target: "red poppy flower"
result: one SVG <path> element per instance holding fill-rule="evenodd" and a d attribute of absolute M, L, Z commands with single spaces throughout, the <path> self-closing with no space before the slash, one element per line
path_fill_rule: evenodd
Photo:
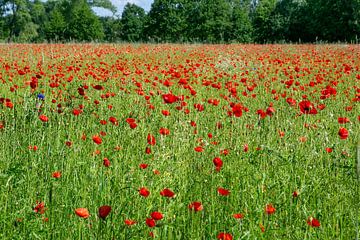
<path fill-rule="evenodd" d="M 235 117 L 241 117 L 242 115 L 242 110 L 243 108 L 241 104 L 235 104 L 232 108 L 232 113 L 233 113 Z"/>
<path fill-rule="evenodd" d="M 230 191 L 226 189 L 222 188 L 219 187 L 217 190 L 218 193 L 222 196 L 228 196 L 230 193 Z"/>
<path fill-rule="evenodd" d="M 145 153 L 147 154 L 151 154 L 151 148 L 147 147 L 146 146 Z"/>
<path fill-rule="evenodd" d="M 148 144 L 153 146 L 154 145 L 156 144 L 156 140 L 154 136 L 152 134 L 148 134 L 147 139 Z"/>
<path fill-rule="evenodd" d="M 162 95 L 162 97 L 165 103 L 170 104 L 171 104 L 177 101 L 178 100 L 176 96 L 171 93 L 166 94 Z"/>
<path fill-rule="evenodd" d="M 39 118 L 42 122 L 48 122 L 48 120 L 49 120 L 47 116 L 43 115 L 40 115 Z"/>
<path fill-rule="evenodd" d="M 345 117 L 339 117 L 338 119 L 338 123 L 341 124 L 349 123 L 350 121 L 350 119 Z"/>
<path fill-rule="evenodd" d="M 203 152 L 204 150 L 204 148 L 200 146 L 196 147 L 193 149 L 197 152 Z"/>
<path fill-rule="evenodd" d="M 299 105 L 300 111 L 304 114 L 317 114 L 317 111 L 313 104 L 309 101 L 308 100 L 304 100 L 299 103 Z"/>
<path fill-rule="evenodd" d="M 98 145 L 102 143 L 102 139 L 97 135 L 96 135 L 92 137 L 92 139 L 94 142 L 94 143 L 98 144 Z"/>
<path fill-rule="evenodd" d="M 236 219 L 243 219 L 244 218 L 244 214 L 240 213 L 235 213 L 237 214 L 233 214 L 233 217 Z"/>
<path fill-rule="evenodd" d="M 155 220 L 151 218 L 147 218 L 146 221 L 146 225 L 151 228 L 156 226 L 156 224 Z"/>
<path fill-rule="evenodd" d="M 290 106 L 295 106 L 296 104 L 296 100 L 295 100 L 291 98 L 287 98 L 286 101 Z"/>
<path fill-rule="evenodd" d="M 131 122 L 129 125 L 131 129 L 135 129 L 138 125 L 134 122 Z"/>
<path fill-rule="evenodd" d="M 108 158 L 104 158 L 103 160 L 103 164 L 105 167 L 109 167 L 111 164 Z"/>
<path fill-rule="evenodd" d="M 52 173 L 52 177 L 57 179 L 61 177 L 61 172 L 57 171 L 56 171 Z"/>
<path fill-rule="evenodd" d="M 175 194 L 170 189 L 167 188 L 163 189 L 160 193 L 160 195 L 166 197 L 170 198 L 174 197 Z"/>
<path fill-rule="evenodd" d="M 169 135 L 170 134 L 170 130 L 166 128 L 160 128 L 159 133 L 162 135 Z"/>
<path fill-rule="evenodd" d="M 44 202 L 37 202 L 39 201 L 35 202 L 38 204 L 34 207 L 34 211 L 35 213 L 44 214 L 46 210 Z"/>
<path fill-rule="evenodd" d="M 275 112 L 275 109 L 272 107 L 268 107 L 266 111 L 266 113 L 268 116 L 272 116 Z"/>
<path fill-rule="evenodd" d="M 78 109 L 74 109 L 73 112 L 72 112 L 74 116 L 77 116 L 81 114 L 82 112 L 82 110 Z"/>
<path fill-rule="evenodd" d="M 114 117 L 110 117 L 109 120 L 113 125 L 118 125 L 118 122 L 116 118 Z"/>
<path fill-rule="evenodd" d="M 124 222 L 126 225 L 130 226 L 136 224 L 137 222 L 133 220 L 129 219 L 125 219 Z"/>
<path fill-rule="evenodd" d="M 143 187 L 139 189 L 139 194 L 144 197 L 148 197 L 150 194 L 149 190 L 147 188 Z"/>
<path fill-rule="evenodd" d="M 327 153 L 330 153 L 334 150 L 331 148 L 327 148 L 325 149 Z"/>
<path fill-rule="evenodd" d="M 248 148 L 248 144 L 244 144 L 243 149 L 244 152 L 248 152 L 249 146 Z"/>
<path fill-rule="evenodd" d="M 309 217 L 307 221 L 307 224 L 312 227 L 316 227 L 314 228 L 320 227 L 321 224 L 320 223 L 318 219 L 311 217 Z"/>
<path fill-rule="evenodd" d="M 342 128 L 342 126 L 339 130 L 338 135 L 339 133 L 340 139 L 342 139 L 344 140 L 348 138 L 349 134 L 348 130 L 346 128 Z"/>
<path fill-rule="evenodd" d="M 109 214 L 111 211 L 111 206 L 103 205 L 105 206 L 101 206 L 98 210 L 98 216 L 104 220 L 105 220 L 105 219 Z"/>
<path fill-rule="evenodd" d="M 266 214 L 270 215 L 275 213 L 276 209 L 271 205 L 273 204 L 267 204 L 265 208 L 265 210 Z"/>
<path fill-rule="evenodd" d="M 75 214 L 80 217 L 83 218 L 88 218 L 90 215 L 87 209 L 85 208 L 78 208 L 76 209 L 75 210 Z"/>
<path fill-rule="evenodd" d="M 223 161 L 218 157 L 215 157 L 213 160 L 213 164 L 215 165 L 217 171 L 221 171 L 220 170 L 223 165 Z"/>
<path fill-rule="evenodd" d="M 162 115 L 167 116 L 171 115 L 169 114 L 171 113 L 167 110 L 162 110 L 161 113 L 162 111 Z"/>
<path fill-rule="evenodd" d="M 217 239 L 222 240 L 232 240 L 233 238 L 231 234 L 222 232 L 217 235 Z"/>
<path fill-rule="evenodd" d="M 188 206 L 188 207 L 190 210 L 194 210 L 196 212 L 201 211 L 203 210 L 203 206 L 201 202 L 198 202 L 197 201 L 190 203 Z"/>
<path fill-rule="evenodd" d="M 142 163 L 144 164 L 139 164 L 139 167 L 142 169 L 146 169 L 148 166 L 148 164 L 146 164 Z"/>
<path fill-rule="evenodd" d="M 299 193 L 298 191 L 294 191 L 292 195 L 294 198 L 298 197 Z"/>
<path fill-rule="evenodd" d="M 163 217 L 162 213 L 160 212 L 155 211 L 151 213 L 151 218 L 157 221 L 162 219 Z"/>

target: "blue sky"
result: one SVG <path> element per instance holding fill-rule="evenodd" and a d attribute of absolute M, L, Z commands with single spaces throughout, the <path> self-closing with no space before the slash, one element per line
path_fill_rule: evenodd
<path fill-rule="evenodd" d="M 124 7 L 128 2 L 133 3 L 141 7 L 147 12 L 149 11 L 153 0 L 111 0 L 113 4 L 117 7 L 118 13 L 121 17 L 121 13 L 122 13 Z M 102 16 L 111 15 L 111 12 L 108 11 L 103 9 L 95 8 L 95 13 L 96 11 L 98 15 Z"/>

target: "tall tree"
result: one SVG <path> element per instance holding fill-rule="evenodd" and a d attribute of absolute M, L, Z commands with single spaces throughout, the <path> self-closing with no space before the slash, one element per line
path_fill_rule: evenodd
<path fill-rule="evenodd" d="M 270 18 L 271 17 L 276 5 L 276 0 L 262 0 L 257 4 L 253 17 L 253 22 L 252 22 L 254 29 L 254 40 L 258 42 L 259 43 L 263 43 L 268 41 L 272 41 L 274 40 L 274 36 L 273 27 L 271 23 Z"/>
<path fill-rule="evenodd" d="M 116 42 L 121 40 L 122 32 L 122 26 L 121 19 L 112 17 L 101 17 L 100 20 L 102 24 L 104 30 L 104 34 L 105 34 L 104 40 L 108 42 Z"/>
<path fill-rule="evenodd" d="M 209 42 L 227 42 L 230 38 L 231 24 L 231 8 L 229 2 L 225 0 L 205 0 L 200 2 L 200 30 L 198 33 L 199 37 L 202 41 Z"/>
<path fill-rule="evenodd" d="M 232 25 L 230 33 L 231 33 L 230 38 L 230 40 L 243 43 L 248 43 L 252 41 L 252 36 L 253 30 L 249 14 L 250 14 L 251 1 L 236 0 L 232 0 L 231 2 L 232 12 L 231 19 Z"/>
<path fill-rule="evenodd" d="M 175 42 L 184 41 L 185 37 L 185 30 L 187 26 L 186 17 L 186 11 L 185 7 L 186 0 L 155 0 L 151 6 L 146 23 L 145 30 L 146 36 L 150 38 L 151 40 L 169 42 Z"/>
<path fill-rule="evenodd" d="M 65 40 L 65 33 L 67 29 L 67 23 L 61 9 L 60 5 L 56 5 L 51 11 L 49 14 L 49 19 L 44 25 L 45 38 L 49 41 L 61 41 Z"/>
<path fill-rule="evenodd" d="M 140 7 L 135 4 L 127 3 L 124 8 L 121 19 L 122 27 L 122 39 L 126 41 L 133 42 L 139 41 L 143 39 L 143 34 L 145 19 L 146 15 L 144 9 Z"/>

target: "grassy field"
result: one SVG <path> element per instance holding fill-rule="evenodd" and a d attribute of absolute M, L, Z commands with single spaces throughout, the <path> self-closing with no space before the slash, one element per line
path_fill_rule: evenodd
<path fill-rule="evenodd" d="M 0 45 L 0 239 L 7 239 L 213 239 L 355 239 L 359 233 L 360 185 L 356 173 L 356 150 L 360 135 L 360 45 L 90 45 Z"/>

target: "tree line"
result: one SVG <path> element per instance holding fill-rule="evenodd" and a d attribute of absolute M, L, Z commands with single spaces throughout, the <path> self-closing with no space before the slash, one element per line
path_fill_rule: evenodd
<path fill-rule="evenodd" d="M 360 35 L 360 0 L 155 0 L 149 12 L 134 4 L 127 2 L 121 15 L 117 15 L 116 9 L 109 0 L 0 0 L 0 40 L 11 42 L 53 42 L 86 41 L 115 42 L 123 41 L 130 42 L 184 42 L 225 43 L 234 42 L 245 43 L 296 42 L 313 42 L 317 41 L 336 42 L 357 42 Z M 93 7 L 101 7 L 112 11 L 112 16 L 100 17 L 95 14 Z"/>

